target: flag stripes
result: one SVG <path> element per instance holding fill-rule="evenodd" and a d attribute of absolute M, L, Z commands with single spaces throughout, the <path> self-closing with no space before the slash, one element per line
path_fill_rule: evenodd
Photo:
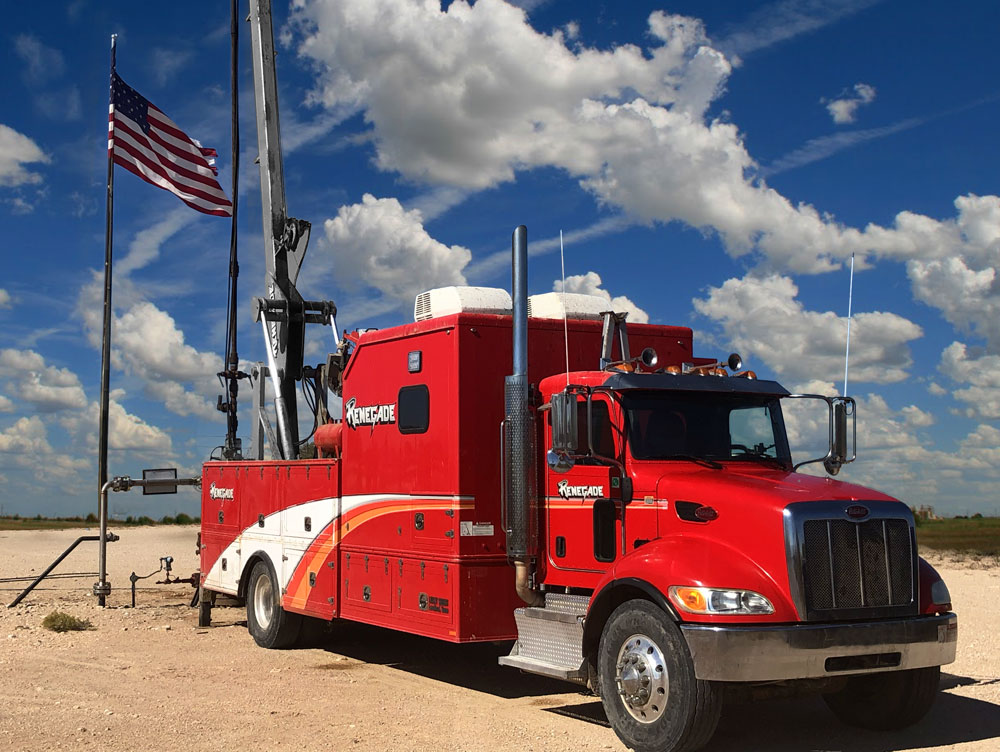
<path fill-rule="evenodd" d="M 214 165 L 215 150 L 201 147 L 199 143 L 187 136 L 172 120 L 125 83 L 113 71 L 109 120 L 108 149 L 113 161 L 144 180 L 172 193 L 190 207 L 203 213 L 221 216 L 232 216 L 232 205 L 216 179 L 217 171 Z"/>

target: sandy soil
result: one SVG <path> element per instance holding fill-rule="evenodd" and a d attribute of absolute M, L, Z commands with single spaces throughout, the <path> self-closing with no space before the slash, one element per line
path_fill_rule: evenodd
<path fill-rule="evenodd" d="M 198 629 L 189 586 L 152 586 L 162 575 L 140 582 L 136 609 L 129 608 L 129 573 L 146 574 L 157 568 L 160 556 L 173 555 L 176 575 L 186 578 L 196 567 L 194 527 L 121 529 L 122 540 L 109 546 L 110 579 L 115 589 L 105 610 L 99 609 L 89 590 L 96 577 L 49 581 L 13 610 L 0 607 L 0 749 L 201 750 L 280 749 L 303 750 L 562 750 L 623 749 L 606 722 L 599 701 L 569 685 L 499 667 L 495 659 L 508 648 L 496 645 L 455 646 L 359 625 L 341 625 L 321 647 L 283 651 L 261 651 L 247 634 L 242 608 L 216 608 L 213 628 Z M 817 697 L 728 706 L 708 752 L 780 751 L 1000 750 L 1000 569 L 937 557 L 960 616 L 959 659 L 945 670 L 941 694 L 927 719 L 903 732 L 881 735 L 840 726 Z M 0 579 L 38 573 L 82 531 L 0 532 Z M 41 629 L 42 618 L 56 608 L 93 621 L 94 631 L 58 634 Z M 96 571 L 96 543 L 84 543 L 56 572 Z M 3 602 L 10 602 L 24 585 L 0 582 Z"/>

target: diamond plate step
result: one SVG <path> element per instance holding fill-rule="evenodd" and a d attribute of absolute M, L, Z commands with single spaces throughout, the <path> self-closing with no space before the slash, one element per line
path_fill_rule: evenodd
<path fill-rule="evenodd" d="M 519 637 L 510 655 L 498 658 L 500 664 L 514 667 L 528 672 L 566 680 L 586 682 L 587 672 L 582 653 L 583 623 L 584 612 L 578 610 L 580 602 L 556 601 L 550 609 L 548 597 L 545 608 L 532 607 L 515 609 L 515 617 Z M 581 598 L 578 596 L 562 596 L 562 598 Z M 586 610 L 586 598 L 583 598 L 583 609 Z"/>

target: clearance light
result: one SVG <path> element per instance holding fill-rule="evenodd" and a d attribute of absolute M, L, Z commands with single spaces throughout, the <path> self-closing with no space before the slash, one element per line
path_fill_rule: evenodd
<path fill-rule="evenodd" d="M 688 613 L 699 614 L 771 614 L 775 611 L 769 600 L 756 592 L 745 590 L 679 586 L 670 586 L 669 593 L 671 600 L 680 608 Z"/>

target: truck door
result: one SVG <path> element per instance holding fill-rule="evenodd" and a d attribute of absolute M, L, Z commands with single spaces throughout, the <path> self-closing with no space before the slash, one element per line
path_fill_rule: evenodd
<path fill-rule="evenodd" d="M 546 466 L 545 471 L 546 547 L 549 565 L 558 569 L 592 572 L 603 572 L 620 554 L 621 521 L 620 516 L 620 476 L 617 468 L 590 458 L 579 459 L 569 472 L 559 473 Z M 595 395 L 592 406 L 594 452 L 599 455 L 613 458 L 618 456 L 607 400 Z M 585 451 L 587 446 L 587 418 L 586 401 L 581 398 L 578 403 L 579 447 Z M 551 444 L 551 424 L 546 426 L 547 449 Z"/>

